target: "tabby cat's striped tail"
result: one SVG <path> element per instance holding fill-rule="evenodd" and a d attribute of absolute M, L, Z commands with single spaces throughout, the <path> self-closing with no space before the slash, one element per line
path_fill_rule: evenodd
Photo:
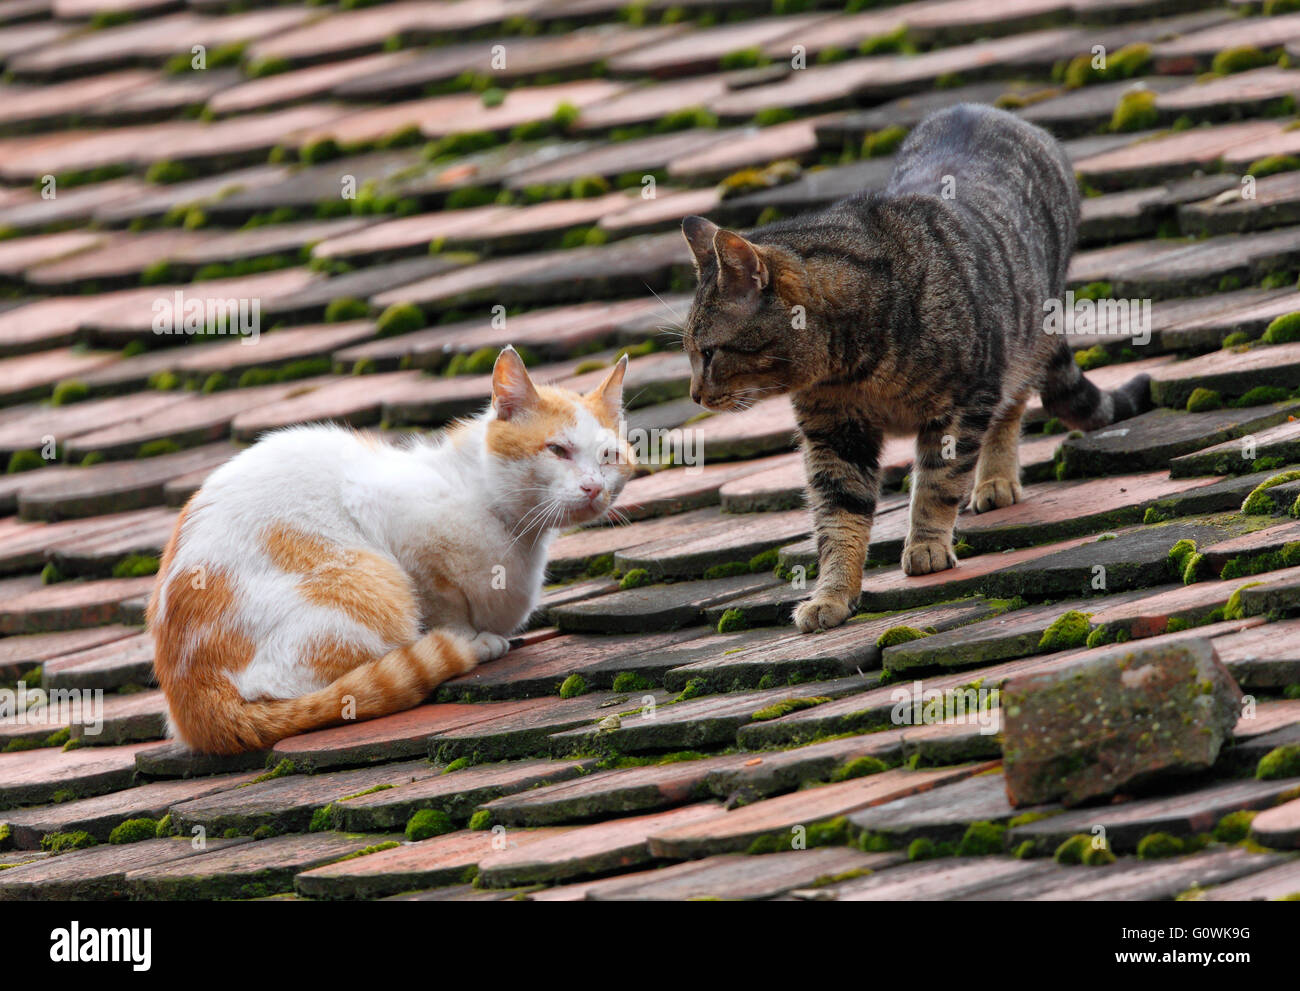
<path fill-rule="evenodd" d="M 1152 408 L 1149 385 L 1151 377 L 1144 373 L 1135 376 L 1119 388 L 1104 393 L 1084 376 L 1068 346 L 1062 342 L 1050 361 L 1041 394 L 1044 409 L 1072 429 L 1090 431 L 1134 416 Z"/>

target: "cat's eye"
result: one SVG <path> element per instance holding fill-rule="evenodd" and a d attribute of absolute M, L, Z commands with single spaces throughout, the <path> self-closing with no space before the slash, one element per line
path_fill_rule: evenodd
<path fill-rule="evenodd" d="M 556 444 L 548 444 L 547 449 L 558 458 L 566 460 L 571 457 L 570 452 L 567 448 L 562 445 Z"/>
<path fill-rule="evenodd" d="M 712 348 L 704 348 L 700 350 L 701 360 L 706 364 L 711 360 L 716 350 Z"/>

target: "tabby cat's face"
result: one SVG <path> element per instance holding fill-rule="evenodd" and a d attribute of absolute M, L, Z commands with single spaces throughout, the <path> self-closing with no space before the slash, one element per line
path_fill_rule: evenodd
<path fill-rule="evenodd" d="M 787 304 L 773 291 L 769 263 L 751 242 L 700 217 L 687 217 L 682 229 L 695 256 L 699 283 L 686 324 L 683 345 L 692 365 L 690 396 L 696 403 L 713 410 L 740 409 L 799 387 L 801 361 L 797 352 L 801 336 L 792 330 L 794 318 Z"/>

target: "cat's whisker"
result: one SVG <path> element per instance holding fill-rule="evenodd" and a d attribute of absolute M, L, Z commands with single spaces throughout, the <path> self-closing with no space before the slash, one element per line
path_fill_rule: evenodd
<path fill-rule="evenodd" d="M 647 283 L 643 282 L 646 287 L 665 308 L 669 310 L 679 321 L 684 322 L 684 318 L 677 311 L 674 307 L 669 304 Z"/>

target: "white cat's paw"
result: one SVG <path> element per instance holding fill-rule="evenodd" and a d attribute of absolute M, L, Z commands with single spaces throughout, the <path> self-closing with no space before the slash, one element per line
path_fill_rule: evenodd
<path fill-rule="evenodd" d="M 471 647 L 475 652 L 480 663 L 497 659 L 504 655 L 509 649 L 509 640 L 502 636 L 489 632 L 479 632 L 469 642 Z"/>

